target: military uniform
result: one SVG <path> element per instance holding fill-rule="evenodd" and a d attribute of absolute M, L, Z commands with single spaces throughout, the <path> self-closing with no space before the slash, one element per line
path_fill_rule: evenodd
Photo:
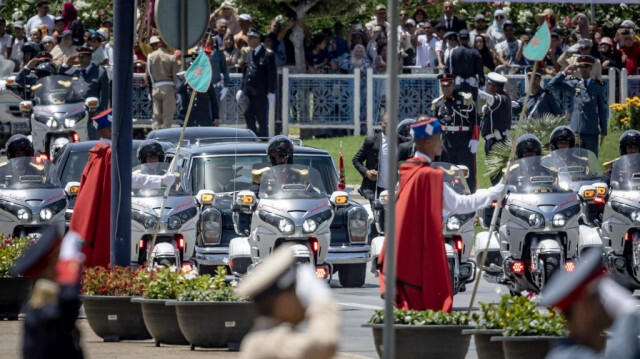
<path fill-rule="evenodd" d="M 454 92 L 453 95 L 447 98 L 442 96 L 432 101 L 432 108 L 435 116 L 439 121 L 443 130 L 443 142 L 444 150 L 441 156 L 441 161 L 468 166 L 469 172 L 468 184 L 472 192 L 475 192 L 476 185 L 475 153 L 470 152 L 469 143 L 471 139 L 478 139 L 478 130 L 479 126 L 477 112 L 471 94 L 458 92 Z"/>
<path fill-rule="evenodd" d="M 540 88 L 536 94 L 530 95 L 527 107 L 526 118 L 530 118 L 541 117 L 546 114 L 558 115 L 562 115 L 562 111 L 559 105 L 551 91 L 547 89 Z M 524 95 L 512 104 L 512 109 L 515 114 L 519 114 L 523 107 L 525 99 Z"/>
<path fill-rule="evenodd" d="M 461 44 L 452 50 L 446 63 L 445 72 L 455 75 L 455 90 L 470 93 L 472 94 L 474 101 L 478 98 L 478 87 L 484 85 L 485 79 L 481 55 L 476 49 Z M 459 36 L 460 40 L 469 39 L 469 33 L 465 30 L 461 30 Z"/>
<path fill-rule="evenodd" d="M 176 57 L 168 52 L 163 46 L 148 55 L 147 60 L 147 78 L 152 87 L 153 113 L 153 129 L 166 128 L 171 128 L 176 106 L 176 87 L 178 67 Z M 150 39 L 150 44 L 159 42 L 158 38 L 154 36 Z"/>
<path fill-rule="evenodd" d="M 592 78 L 584 79 L 573 76 L 568 77 L 562 72 L 554 77 L 549 83 L 549 89 L 566 92 L 572 92 L 573 98 L 571 109 L 571 119 L 570 124 L 573 131 L 579 135 L 580 139 L 580 147 L 588 149 L 598 155 L 598 135 L 607 135 L 608 117 L 608 111 L 607 100 L 605 97 L 605 87 L 602 81 Z"/>
<path fill-rule="evenodd" d="M 15 78 L 15 83 L 24 88 L 35 85 L 38 80 L 38 78 L 34 72 L 30 69 L 26 67 L 22 67 L 18 73 Z"/>
<path fill-rule="evenodd" d="M 197 92 L 196 93 L 191 111 L 189 121 L 187 126 L 191 127 L 202 126 L 213 126 L 214 120 L 219 118 L 219 111 L 217 97 L 213 84 L 210 84 L 209 89 L 205 93 Z M 192 89 L 186 81 L 184 75 L 179 75 L 177 79 L 177 93 L 181 100 L 181 107 L 178 112 L 178 119 L 185 120 Z"/>

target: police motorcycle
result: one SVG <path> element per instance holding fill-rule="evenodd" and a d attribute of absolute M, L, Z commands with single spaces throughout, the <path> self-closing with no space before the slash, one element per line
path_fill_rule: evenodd
<path fill-rule="evenodd" d="M 612 165 L 610 184 L 610 194 L 604 210 L 602 228 L 605 264 L 607 269 L 616 280 L 624 286 L 631 290 L 640 289 L 640 153 L 630 153 L 620 157 Z"/>
<path fill-rule="evenodd" d="M 99 105 L 99 100 L 95 97 L 90 97 L 83 101 L 86 86 L 84 82 L 65 75 L 54 75 L 41 78 L 31 88 L 33 95 L 33 101 L 23 101 L 19 104 L 24 116 L 30 118 L 30 123 L 32 138 L 36 151 L 47 154 L 51 158 L 65 143 L 84 141 L 88 139 L 88 127 L 90 123 L 90 115 Z"/>
<path fill-rule="evenodd" d="M 466 214 L 455 214 L 443 209 L 443 233 L 445 241 L 445 250 L 449 266 L 453 291 L 453 295 L 466 290 L 466 284 L 475 281 L 476 265 L 474 260 L 470 259 L 471 251 L 474 241 L 474 224 L 475 212 Z M 431 166 L 442 170 L 444 175 L 442 180 L 459 194 L 468 195 L 470 191 L 465 179 L 468 174 L 468 169 L 464 166 L 441 162 L 433 162 Z M 384 235 L 372 239 L 372 265 L 371 270 L 376 276 L 379 271 L 378 259 L 384 242 Z M 379 222 L 378 209 L 386 206 L 388 199 L 388 191 L 384 190 L 381 194 L 379 199 L 374 202 L 374 217 L 379 233 L 384 234 L 384 225 Z"/>
<path fill-rule="evenodd" d="M 558 178 L 566 182 L 559 181 L 558 185 L 563 188 L 569 189 L 578 194 L 579 203 L 581 207 L 579 215 L 579 236 L 576 255 L 580 257 L 584 251 L 593 248 L 601 250 L 602 246 L 601 231 L 600 227 L 607 193 L 607 185 L 602 182 L 602 170 L 598 160 L 594 153 L 588 150 L 579 148 L 567 148 L 555 150 L 541 160 L 543 166 L 561 174 Z"/>
<path fill-rule="evenodd" d="M 132 226 L 131 233 L 131 262 L 140 265 L 146 264 L 150 267 L 161 265 L 166 266 L 174 265 L 179 268 L 184 264 L 190 262 L 195 249 L 199 211 L 198 207 L 188 183 L 180 179 L 186 178 L 177 172 L 175 182 L 170 188 L 161 219 L 159 217 L 166 188 L 165 184 L 158 188 L 137 188 L 132 190 L 131 209 Z M 170 163 L 156 162 L 154 163 L 145 163 L 132 169 L 133 173 L 153 175 L 165 175 L 169 169 Z M 151 249 L 155 228 L 160 220 L 155 246 Z M 147 262 L 148 255 L 151 250 L 150 262 Z"/>
<path fill-rule="evenodd" d="M 52 225 L 56 226 L 60 232 L 64 232 L 65 224 L 64 214 L 67 206 L 67 200 L 65 193 L 54 175 L 54 167 L 52 163 L 39 157 L 32 157 L 33 151 L 25 157 L 16 157 L 0 164 L 0 233 L 10 236 L 18 237 L 31 236 L 37 239 L 46 227 Z"/>
<path fill-rule="evenodd" d="M 282 164 L 262 169 L 258 196 L 252 191 L 239 191 L 235 197 L 233 219 L 236 232 L 247 237 L 238 237 L 231 240 L 229 248 L 229 263 L 232 273 L 237 276 L 241 276 L 252 269 L 268 256 L 279 246 L 286 243 L 291 243 L 298 262 L 311 263 L 316 266 L 316 275 L 320 278 L 329 280 L 333 271 L 330 263 L 325 261 L 329 249 L 331 233 L 330 228 L 334 215 L 333 210 L 334 206 L 345 203 L 348 198 L 345 192 L 335 191 L 330 198 L 323 188 L 322 178 L 316 169 L 305 166 L 289 164 Z"/>
<path fill-rule="evenodd" d="M 577 194 L 569 188 L 560 186 L 571 182 L 570 174 L 564 171 L 556 172 L 542 165 L 540 142 L 533 135 L 524 135 L 519 139 L 517 148 L 518 160 L 513 164 L 506 183 L 507 193 L 502 203 L 497 204 L 499 220 L 494 233 L 482 232 L 477 235 L 475 243 L 477 256 L 481 256 L 484 249 L 488 248 L 488 260 L 484 265 L 484 279 L 490 282 L 506 285 L 512 293 L 519 293 L 523 291 L 539 292 L 550 278 L 560 269 L 573 270 L 577 254 L 579 230 L 578 220 L 581 209 Z M 536 155 L 527 157 L 524 153 Z M 537 142 L 537 146 L 530 145 Z"/>

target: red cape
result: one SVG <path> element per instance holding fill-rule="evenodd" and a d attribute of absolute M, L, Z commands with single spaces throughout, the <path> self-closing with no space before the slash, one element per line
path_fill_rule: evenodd
<path fill-rule="evenodd" d="M 89 267 L 94 266 L 107 266 L 110 262 L 110 220 L 111 198 L 111 147 L 104 143 L 100 143 L 90 150 L 89 159 L 82 174 L 79 192 L 75 204 L 70 224 L 70 230 L 75 231 L 84 239 L 83 252 L 86 258 L 85 265 Z"/>
<path fill-rule="evenodd" d="M 395 225 L 396 231 L 396 306 L 401 309 L 446 311 L 451 313 L 453 300 L 450 274 L 444 246 L 444 239 L 442 231 L 443 174 L 441 170 L 431 168 L 423 159 L 415 157 L 400 166 L 400 185 L 397 196 Z M 384 280 L 387 266 L 384 260 L 386 249 L 386 241 L 379 258 L 383 264 L 380 279 L 381 295 L 385 292 Z"/>

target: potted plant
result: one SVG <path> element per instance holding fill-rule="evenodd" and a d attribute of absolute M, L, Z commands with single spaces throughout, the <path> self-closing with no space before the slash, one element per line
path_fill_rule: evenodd
<path fill-rule="evenodd" d="M 82 275 L 81 290 L 83 304 L 88 322 L 93 331 L 105 341 L 134 340 L 150 339 L 151 337 L 145 326 L 140 303 L 131 302 L 132 296 L 140 296 L 144 294 L 145 281 L 144 277 L 145 269 L 135 269 L 127 267 L 112 266 L 108 268 L 102 267 L 85 268 Z"/>
<path fill-rule="evenodd" d="M 503 336 L 496 336 L 491 338 L 492 341 L 502 342 L 505 359 L 515 359 L 544 358 L 549 350 L 551 342 L 560 338 L 566 335 L 567 329 L 566 322 L 563 317 L 558 315 L 553 310 L 538 310 L 535 303 L 524 294 L 523 296 L 514 296 L 510 298 L 508 309 L 505 314 L 506 318 L 503 334 Z"/>
<path fill-rule="evenodd" d="M 511 314 L 510 313 L 512 296 L 508 294 L 502 296 L 499 304 L 479 302 L 480 309 L 479 313 L 472 313 L 472 319 L 476 324 L 476 328 L 464 330 L 462 334 L 468 334 L 473 335 L 477 353 L 479 359 L 489 359 L 494 358 L 499 359 L 504 358 L 504 355 L 501 342 L 491 341 L 491 337 L 496 336 L 502 336 L 504 329 Z"/>
<path fill-rule="evenodd" d="M 26 281 L 22 278 L 16 277 L 12 275 L 11 270 L 17 260 L 25 250 L 33 241 L 27 237 L 10 237 L 0 234 L 0 320 L 6 318 L 9 320 L 17 320 L 22 308 L 29 297 L 32 285 L 31 281 Z"/>
<path fill-rule="evenodd" d="M 436 358 L 465 359 L 471 338 L 467 335 L 462 335 L 462 330 L 473 328 L 469 323 L 470 319 L 466 313 L 456 312 L 449 313 L 441 311 L 434 311 L 430 310 L 422 311 L 394 309 L 395 344 L 395 358 L 402 358 L 414 357 L 419 358 Z M 382 358 L 383 353 L 382 342 L 382 333 L 384 318 L 384 310 L 377 310 L 368 323 L 362 326 L 372 328 L 377 353 Z"/>
<path fill-rule="evenodd" d="M 156 347 L 161 343 L 179 345 L 188 345 L 189 343 L 182 333 L 178 323 L 175 307 L 166 305 L 167 300 L 176 300 L 185 276 L 190 272 L 176 271 L 176 267 L 161 267 L 156 270 L 147 272 L 142 274 L 146 285 L 146 289 L 144 297 L 134 297 L 130 301 L 140 303 L 143 315 L 143 319 L 147 329 L 154 339 Z"/>
<path fill-rule="evenodd" d="M 226 282 L 226 268 L 220 265 L 215 272 L 215 276 L 190 274 L 185 276 L 185 279 L 180 286 L 176 301 L 167 301 L 167 305 L 175 306 L 177 316 L 180 329 L 190 344 L 193 351 L 197 347 L 206 347 L 227 348 L 231 350 L 238 350 L 243 337 L 252 327 L 256 314 L 252 303 L 246 298 L 235 295 L 233 282 L 230 284 Z"/>

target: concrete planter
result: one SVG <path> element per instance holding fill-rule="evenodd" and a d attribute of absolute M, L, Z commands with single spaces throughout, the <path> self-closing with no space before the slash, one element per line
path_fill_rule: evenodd
<path fill-rule="evenodd" d="M 124 340 L 141 340 L 150 339 L 151 335 L 147 330 L 144 321 L 140 303 L 131 303 L 132 296 L 101 296 L 85 295 L 81 297 L 83 302 L 88 323 L 94 332 L 106 342 L 110 342 Z"/>
<path fill-rule="evenodd" d="M 504 359 L 504 354 L 501 342 L 491 341 L 491 338 L 495 336 L 502 336 L 502 329 L 468 329 L 462 331 L 462 334 L 473 336 L 478 359 Z"/>
<path fill-rule="evenodd" d="M 491 338 L 491 341 L 500 342 L 502 343 L 505 359 L 541 359 L 545 358 L 551 346 L 551 343 L 557 340 L 561 339 L 561 337 L 546 336 L 496 336 Z"/>
<path fill-rule="evenodd" d="M 178 323 L 175 307 L 166 305 L 167 299 L 154 299 L 135 297 L 130 300 L 135 303 L 140 303 L 144 321 L 146 328 L 154 339 L 156 346 L 160 346 L 160 343 L 178 345 L 188 345 L 189 343 L 182 333 Z"/>

